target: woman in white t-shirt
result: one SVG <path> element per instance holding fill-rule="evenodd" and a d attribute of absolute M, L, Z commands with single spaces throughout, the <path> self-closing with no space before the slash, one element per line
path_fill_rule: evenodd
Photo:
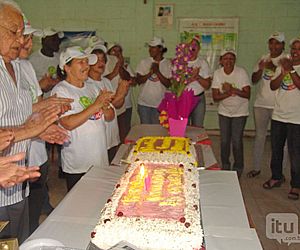
<path fill-rule="evenodd" d="M 124 103 L 120 109 L 117 109 L 118 118 L 118 122 L 120 137 L 121 142 L 124 143 L 125 138 L 128 133 L 130 129 L 131 121 L 132 108 L 131 99 L 131 88 L 135 83 L 135 77 L 129 64 L 125 62 L 123 54 L 123 50 L 122 45 L 115 43 L 109 45 L 107 53 L 108 55 L 116 57 L 118 60 L 112 73 L 116 71 L 114 75 L 110 74 L 106 76 L 109 80 L 110 79 L 115 92 L 119 85 L 121 79 L 129 81 L 130 85 L 124 101 Z M 123 110 L 122 113 L 119 113 L 118 110 Z M 110 77 L 115 76 L 112 78 L 108 78 Z"/>
<path fill-rule="evenodd" d="M 162 38 L 154 37 L 148 44 L 150 57 L 142 60 L 137 66 L 136 75 L 137 73 L 136 79 L 137 83 L 141 86 L 138 98 L 138 111 L 140 119 L 142 124 L 159 124 L 159 113 L 157 108 L 162 100 L 166 91 L 167 87 L 169 87 L 171 83 L 170 81 L 171 73 L 171 63 L 169 59 L 164 58 L 164 53 L 166 53 L 167 49 Z"/>
<path fill-rule="evenodd" d="M 70 138 L 69 142 L 64 144 L 61 152 L 62 156 L 62 168 L 66 178 L 67 188 L 69 191 L 91 167 L 97 167 L 108 166 L 108 161 L 105 128 L 105 122 L 114 119 L 114 111 L 110 106 L 110 101 L 112 97 L 112 93 L 105 90 L 99 93 L 93 85 L 84 83 L 88 79 L 89 65 L 97 63 L 97 56 L 92 54 L 88 54 L 78 46 L 67 48 L 67 49 L 61 53 L 58 73 L 63 80 L 52 89 L 52 94 L 57 94 L 58 97 L 65 97 L 74 99 L 72 105 L 72 109 L 67 112 L 60 118 L 59 122 L 61 126 L 70 131 Z"/>
<path fill-rule="evenodd" d="M 201 48 L 200 45 L 200 38 L 197 34 L 192 40 L 191 43 L 193 47 L 192 55 L 191 59 L 188 63 L 188 66 L 193 68 L 192 76 L 189 80 L 189 84 L 187 85 L 187 89 L 192 89 L 195 96 L 200 96 L 200 100 L 199 102 L 190 115 L 191 125 L 201 127 L 203 127 L 204 120 L 206 109 L 205 90 L 209 89 L 211 84 L 211 74 L 209 66 L 207 61 L 198 56 Z"/>
<path fill-rule="evenodd" d="M 221 52 L 220 64 L 221 62 L 222 67 L 214 72 L 212 86 L 213 100 L 219 103 L 218 110 L 220 131 L 221 135 L 221 157 L 222 169 L 231 171 L 230 154 L 231 143 L 232 145 L 234 161 L 232 169 L 236 171 L 239 177 L 241 176 L 244 166 L 243 145 L 243 133 L 247 118 L 249 114 L 248 107 L 250 95 L 250 81 L 247 73 L 242 67 L 235 66 L 236 54 L 234 50 L 226 49 Z"/>
<path fill-rule="evenodd" d="M 99 44 L 94 46 L 92 53 L 96 55 L 98 59 L 96 64 L 91 66 L 89 72 L 89 77 L 86 83 L 92 84 L 96 87 L 98 91 L 104 90 L 105 89 L 115 93 L 115 94 L 111 103 L 114 109 L 121 107 L 124 103 L 124 100 L 129 88 L 129 82 L 124 80 L 119 80 L 118 86 L 114 89 L 110 80 L 103 76 L 106 66 L 107 60 L 106 53 L 106 48 L 103 44 Z M 119 128 L 118 123 L 117 116 L 115 113 L 115 117 L 113 120 L 105 122 L 106 128 L 107 145 L 109 161 L 110 162 L 112 161 L 117 151 L 118 147 L 120 143 Z"/>
<path fill-rule="evenodd" d="M 272 115 L 275 102 L 275 93 L 277 92 L 271 90 L 270 85 L 271 78 L 274 76 L 275 70 L 278 65 L 280 59 L 285 56 L 284 52 L 285 40 L 284 34 L 280 32 L 275 32 L 269 37 L 268 42 L 269 53 L 262 56 L 255 66 L 252 75 L 252 83 L 257 85 L 257 90 L 254 105 L 255 136 L 253 152 L 253 169 L 247 173 L 247 177 L 251 178 L 255 177 L 259 175 L 261 171 L 261 164 L 262 158 L 264 151 L 266 136 L 269 124 L 271 120 Z"/>
<path fill-rule="evenodd" d="M 270 189 L 281 186 L 285 179 L 282 173 L 283 149 L 286 140 L 291 164 L 291 182 L 290 180 L 291 189 L 288 195 L 288 199 L 298 200 L 300 193 L 300 110 L 300 37 L 294 39 L 290 42 L 291 50 L 290 52 L 291 56 L 283 58 L 279 61 L 280 66 L 276 69 L 275 74 L 270 84 L 272 90 L 276 90 L 275 101 L 275 105 L 272 116 L 271 125 L 271 145 L 272 149 L 271 164 L 272 177 L 262 185 L 266 189 Z"/>

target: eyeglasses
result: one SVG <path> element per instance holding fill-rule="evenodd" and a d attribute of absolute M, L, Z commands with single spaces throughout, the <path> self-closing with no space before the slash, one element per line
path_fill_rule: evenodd
<path fill-rule="evenodd" d="M 7 30 L 14 36 L 17 38 L 23 37 L 23 35 L 24 29 L 20 30 L 16 29 L 18 30 L 11 30 L 11 29 L 4 26 L 0 24 L 0 28 L 1 27 Z"/>

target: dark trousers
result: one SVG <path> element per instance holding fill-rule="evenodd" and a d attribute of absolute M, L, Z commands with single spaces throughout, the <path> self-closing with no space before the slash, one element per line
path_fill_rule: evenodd
<path fill-rule="evenodd" d="M 132 108 L 127 108 L 125 112 L 125 121 L 124 125 L 125 137 L 125 139 L 128 134 L 130 130 L 131 126 L 132 110 Z"/>
<path fill-rule="evenodd" d="M 272 120 L 271 123 L 271 146 L 272 150 L 271 163 L 272 179 L 276 180 L 280 180 L 282 177 L 282 164 L 284 152 L 284 145 L 286 140 L 287 140 L 289 156 L 290 156 L 291 168 L 291 180 L 290 184 L 292 188 L 300 188 L 300 125 L 298 124 L 286 123 L 278 121 Z"/>
<path fill-rule="evenodd" d="M 233 153 L 234 161 L 233 167 L 232 169 L 237 171 L 241 173 L 243 171 L 244 165 L 243 139 L 243 133 L 247 118 L 246 116 L 238 117 L 227 117 L 219 114 L 219 122 L 221 137 L 221 156 L 222 168 L 225 170 L 230 170 L 231 168 L 230 160 L 231 144 L 232 144 Z"/>
<path fill-rule="evenodd" d="M 47 191 L 48 192 L 46 184 L 47 180 L 48 172 L 49 165 L 47 160 L 47 162 L 40 166 L 40 171 L 41 175 L 37 181 L 30 183 L 30 194 L 28 199 L 29 203 L 29 211 L 30 229 L 30 233 L 34 233 L 33 232 L 39 225 L 39 218 L 41 214 L 42 209 L 45 199 Z"/>
<path fill-rule="evenodd" d="M 206 111 L 206 100 L 204 92 L 202 93 L 204 94 L 200 94 L 200 99 L 198 103 L 190 115 L 190 125 L 200 127 L 204 127 L 204 119 Z"/>
<path fill-rule="evenodd" d="M 115 146 L 113 147 L 108 150 L 108 154 L 109 164 L 111 163 L 115 156 L 118 150 L 119 146 Z"/>
<path fill-rule="evenodd" d="M 17 238 L 20 245 L 24 241 L 28 238 L 29 234 L 29 227 L 28 204 L 28 200 L 29 199 L 25 198 L 22 201 L 15 204 L 3 207 L 0 207 L 0 221 L 9 221 L 9 224 L 4 228 L 2 232 L 0 232 L 0 238 Z"/>
<path fill-rule="evenodd" d="M 127 112 L 123 112 L 123 113 L 117 116 L 118 126 L 119 130 L 119 134 L 121 143 L 125 143 L 124 142 L 126 136 L 125 125 L 126 120 L 125 117 L 125 113 Z"/>
<path fill-rule="evenodd" d="M 72 174 L 68 173 L 64 173 L 65 175 L 66 182 L 67 186 L 67 191 L 69 192 L 72 188 L 81 178 L 85 173 Z"/>

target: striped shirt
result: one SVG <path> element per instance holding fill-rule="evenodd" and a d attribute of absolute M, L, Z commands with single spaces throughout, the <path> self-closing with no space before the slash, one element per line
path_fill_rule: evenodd
<path fill-rule="evenodd" d="M 32 112 L 32 101 L 28 84 L 24 84 L 22 80 L 22 73 L 21 73 L 19 60 L 12 61 L 11 63 L 13 67 L 17 84 L 12 79 L 6 68 L 5 63 L 0 55 L 0 123 L 0 127 L 9 127 L 22 125 L 30 115 Z M 17 203 L 23 200 L 23 198 L 29 195 L 29 191 L 27 182 L 22 183 L 9 188 L 0 188 L 0 207 L 6 206 Z M 26 152 L 30 144 L 30 140 L 24 140 L 13 144 L 9 147 L 1 152 L 0 156 L 11 155 L 22 152 Z M 24 165 L 25 161 L 23 160 L 17 163 L 20 165 Z"/>

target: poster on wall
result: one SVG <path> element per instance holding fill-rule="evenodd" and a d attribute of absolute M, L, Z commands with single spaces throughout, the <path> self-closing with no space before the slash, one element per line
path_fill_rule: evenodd
<path fill-rule="evenodd" d="M 85 48 L 89 46 L 89 41 L 90 37 L 97 35 L 95 31 L 62 31 L 64 32 L 64 36 L 61 42 L 60 49 L 62 50 L 68 47 L 73 46 L 79 46 L 83 48 Z"/>
<path fill-rule="evenodd" d="M 219 66 L 220 51 L 224 48 L 229 48 L 233 49 L 237 51 L 239 19 L 236 17 L 232 18 L 183 18 L 179 20 L 180 41 L 183 42 L 189 41 L 194 35 L 199 35 L 201 39 L 200 46 L 201 46 L 200 55 L 207 60 L 213 73 Z M 217 110 L 217 105 L 213 102 L 211 90 L 206 92 L 206 102 L 207 110 Z"/>
<path fill-rule="evenodd" d="M 158 28 L 164 28 L 171 29 L 173 26 L 174 8 L 174 4 L 157 4 L 155 7 L 155 26 Z"/>

